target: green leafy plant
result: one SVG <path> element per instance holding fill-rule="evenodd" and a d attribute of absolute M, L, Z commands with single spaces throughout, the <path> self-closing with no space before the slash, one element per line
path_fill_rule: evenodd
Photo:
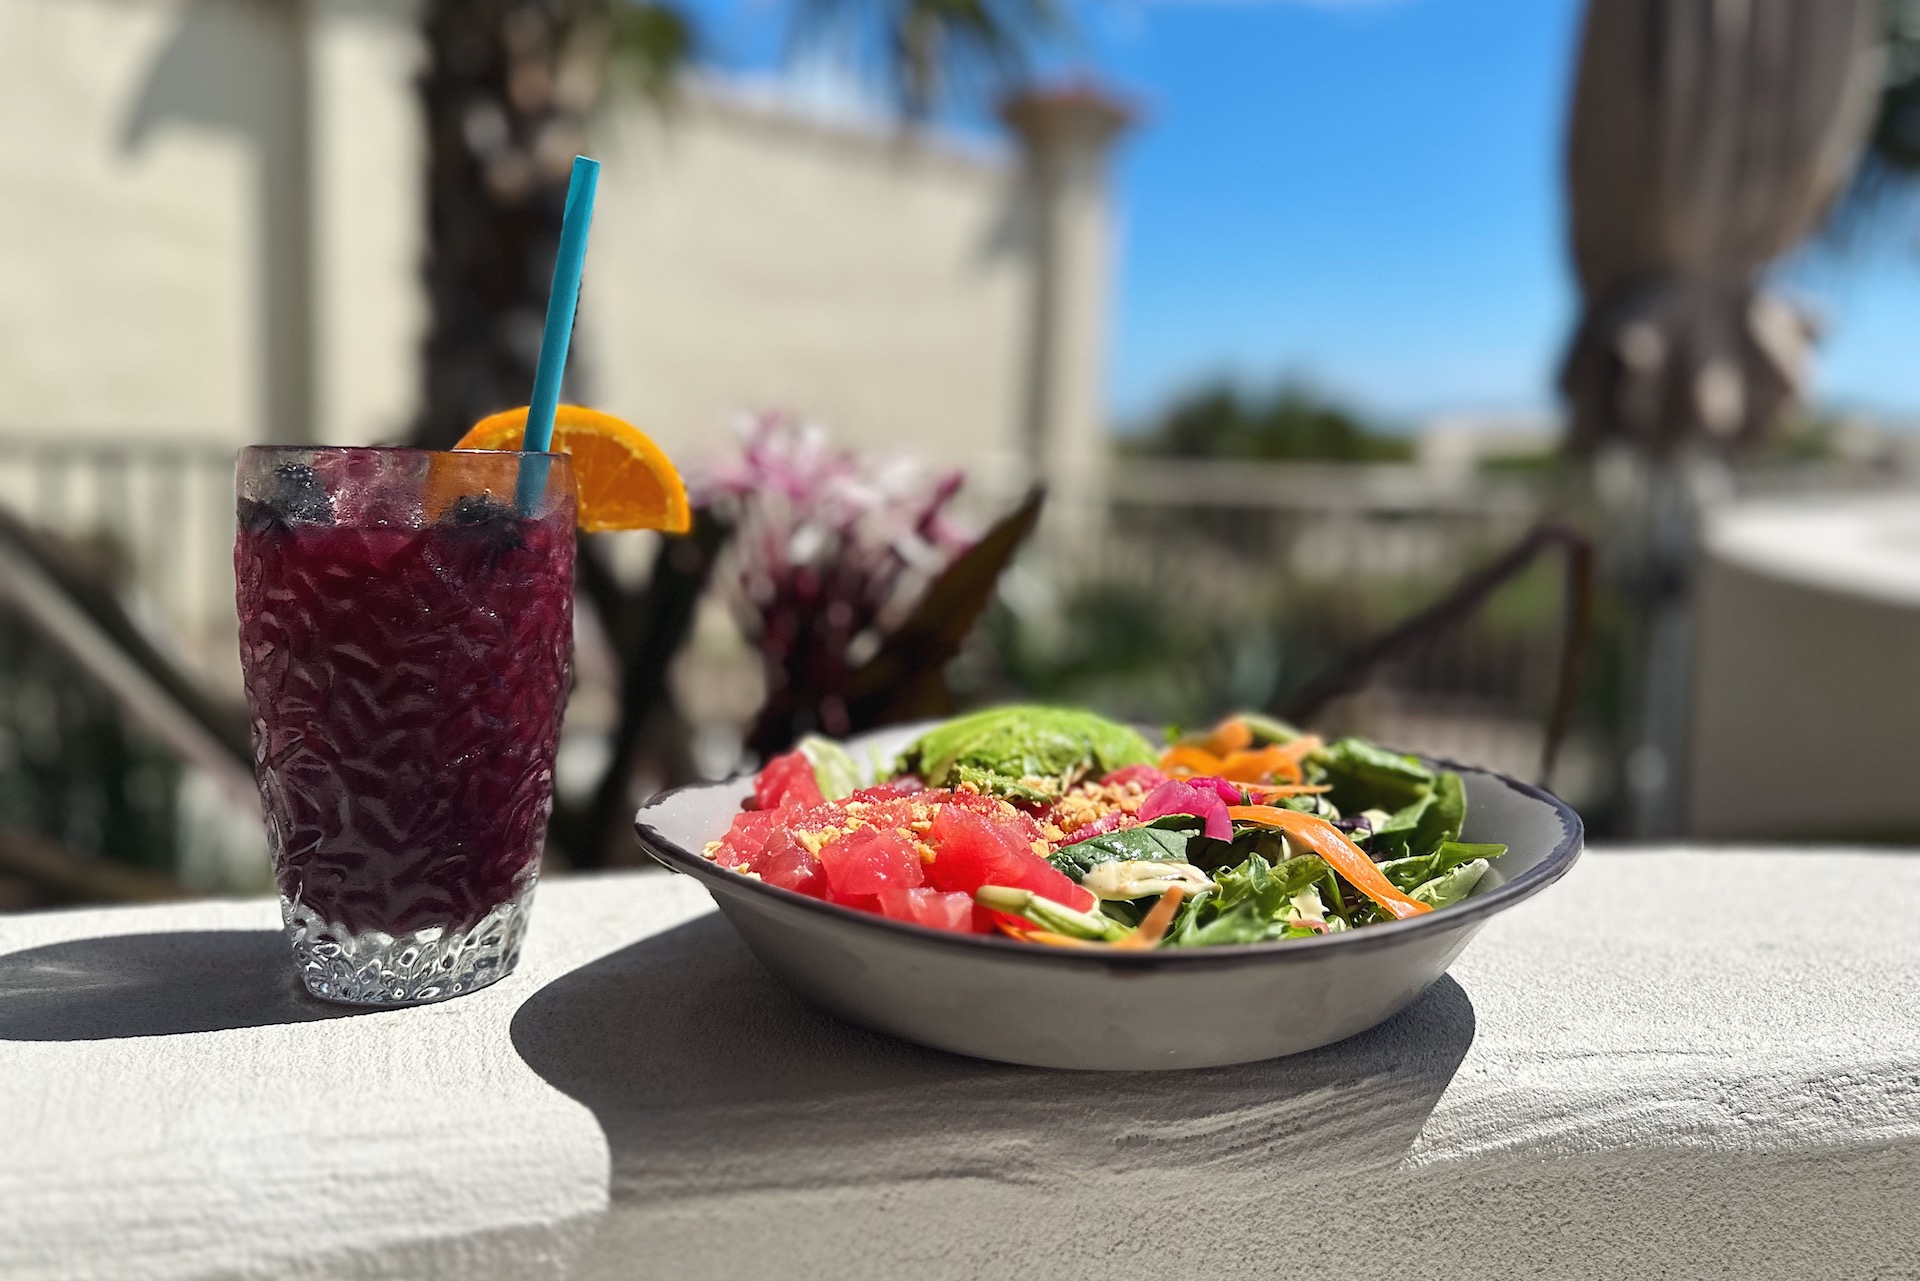
<path fill-rule="evenodd" d="M 1412 458 L 1411 440 L 1381 430 L 1355 412 L 1298 383 L 1285 383 L 1269 394 L 1250 394 L 1228 383 L 1201 389 L 1176 402 L 1141 434 L 1124 440 L 1122 449 L 1138 456 L 1201 459 L 1250 459 L 1283 461 L 1376 462 L 1403 461 Z"/>
<path fill-rule="evenodd" d="M 0 831 L 28 833 L 82 857 L 107 858 L 163 871 L 172 869 L 175 857 L 176 823 L 175 803 L 182 765 L 157 744 L 128 725 L 109 696 L 68 657 L 16 617 L 0 614 Z"/>

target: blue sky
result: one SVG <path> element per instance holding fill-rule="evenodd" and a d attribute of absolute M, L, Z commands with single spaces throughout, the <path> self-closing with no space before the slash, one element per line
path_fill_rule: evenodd
<path fill-rule="evenodd" d="M 1294 375 L 1405 424 L 1442 411 L 1532 411 L 1553 405 L 1552 377 L 1575 301 L 1562 249 L 1559 148 L 1580 3 L 1569 0 L 1081 0 L 1078 44 L 1062 71 L 1090 73 L 1139 103 L 1143 121 L 1117 157 L 1116 191 L 1121 219 L 1108 399 L 1117 418 L 1138 421 L 1184 387 L 1223 374 L 1256 384 Z M 1897 418 L 1920 418 L 1920 237 L 1911 251 L 1820 262 L 1788 273 L 1796 290 L 1816 303 L 1828 333 L 1815 384 L 1819 400 Z M 763 68 L 778 48 L 764 0 L 699 0 L 714 62 L 740 71 Z"/>

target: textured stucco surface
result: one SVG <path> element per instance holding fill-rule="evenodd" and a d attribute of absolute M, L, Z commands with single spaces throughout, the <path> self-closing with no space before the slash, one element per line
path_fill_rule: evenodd
<path fill-rule="evenodd" d="M 11 1277 L 352 1276 L 792 1277 L 1151 1276 L 1910 1278 L 1920 1271 L 1920 864 L 1912 853 L 1701 851 L 1589 854 L 1557 888 L 1492 922 L 1439 987 L 1389 1025 L 1325 1051 L 1265 1064 L 1176 1074 L 1075 1075 L 975 1063 L 866 1035 L 799 1005 L 768 979 L 690 882 L 655 875 L 558 882 L 543 889 L 523 972 L 488 992 L 439 1007 L 328 1018 L 278 983 L 271 906 L 249 903 L 0 918 L 0 1275 Z"/>

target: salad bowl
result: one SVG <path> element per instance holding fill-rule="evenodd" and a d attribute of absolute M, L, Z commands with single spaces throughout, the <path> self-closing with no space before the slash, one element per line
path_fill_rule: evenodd
<path fill-rule="evenodd" d="M 1469 805 L 1462 840 L 1508 846 L 1465 900 L 1425 915 L 1317 937 L 1204 948 L 1140 950 L 1046 948 L 990 936 L 950 933 L 845 908 L 781 888 L 710 861 L 702 851 L 722 835 L 753 789 L 751 777 L 678 789 L 652 799 L 636 816 L 637 835 L 647 852 L 670 871 L 697 877 L 761 963 L 803 998 L 851 1022 L 921 1044 L 979 1058 L 1050 1068 L 1104 1070 L 1170 1069 L 1234 1064 L 1303 1052 L 1363 1032 L 1409 1005 L 1437 980 L 1491 917 L 1548 887 L 1571 867 L 1583 847 L 1583 825 L 1569 806 L 1539 788 L 1472 766 L 1432 762 L 1460 774 Z M 892 758 L 927 727 L 891 727 L 846 742 L 855 759 Z"/>

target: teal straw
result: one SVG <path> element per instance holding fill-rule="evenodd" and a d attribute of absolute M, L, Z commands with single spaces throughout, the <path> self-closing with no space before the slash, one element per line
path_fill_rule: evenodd
<path fill-rule="evenodd" d="M 573 164 L 537 370 L 522 447 L 528 453 L 543 453 L 549 450 L 577 305 L 601 163 L 583 156 L 576 156 Z M 549 459 L 541 458 L 523 458 L 516 489 L 516 506 L 522 515 L 531 516 L 537 511 L 546 483 Z"/>

